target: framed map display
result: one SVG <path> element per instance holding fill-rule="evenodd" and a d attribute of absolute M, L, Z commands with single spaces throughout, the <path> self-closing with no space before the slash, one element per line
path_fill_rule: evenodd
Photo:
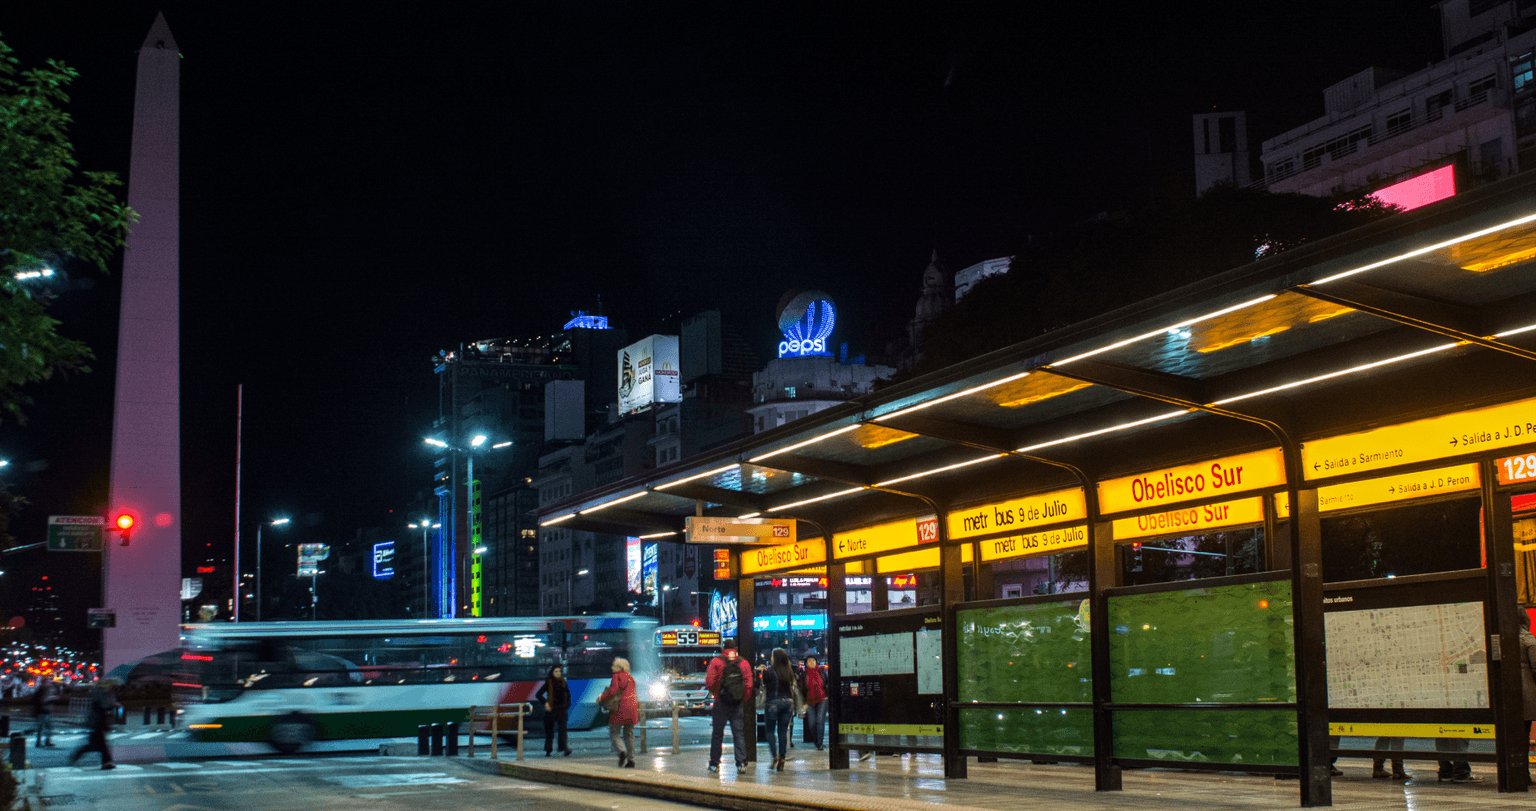
<path fill-rule="evenodd" d="M 1480 602 L 1457 603 L 1336 610 L 1325 613 L 1329 707 L 1335 709 L 1423 709 L 1428 708 L 1483 709 L 1490 707 L 1488 657 L 1483 606 Z"/>
<path fill-rule="evenodd" d="M 869 613 L 838 617 L 832 626 L 838 637 L 837 686 L 840 698 L 839 731 L 848 745 L 878 744 L 882 747 L 929 750 L 942 745 L 943 716 L 941 630 L 938 610 L 924 609 Z"/>

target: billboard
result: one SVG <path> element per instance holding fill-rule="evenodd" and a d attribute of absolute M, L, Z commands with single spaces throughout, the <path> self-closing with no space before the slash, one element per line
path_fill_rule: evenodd
<path fill-rule="evenodd" d="M 642 593 L 642 541 L 636 537 L 628 537 L 626 541 L 626 558 L 627 591 L 637 593 Z"/>
<path fill-rule="evenodd" d="M 657 605 L 659 598 L 658 567 L 658 545 L 653 543 L 643 545 L 641 568 L 641 593 L 647 595 L 648 605 Z"/>
<path fill-rule="evenodd" d="M 621 414 L 632 413 L 654 403 L 681 402 L 680 380 L 679 341 L 678 336 L 652 335 L 620 350 L 618 357 L 618 409 Z"/>
<path fill-rule="evenodd" d="M 378 579 L 390 579 L 394 574 L 395 541 L 387 541 L 386 542 L 376 543 L 373 548 L 373 578 Z"/>

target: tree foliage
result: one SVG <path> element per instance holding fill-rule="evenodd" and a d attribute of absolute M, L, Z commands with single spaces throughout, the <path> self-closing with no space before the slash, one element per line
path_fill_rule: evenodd
<path fill-rule="evenodd" d="M 1296 246 L 1355 227 L 1397 210 L 1368 198 L 1337 200 L 1220 186 L 1200 198 L 1178 204 L 1150 208 L 1137 214 L 1100 218 L 1018 246 L 1010 273 L 983 279 L 958 304 L 926 328 L 923 336 L 922 359 L 913 372 L 920 373 L 946 367 L 1192 283 Z"/>
<path fill-rule="evenodd" d="M 86 262 L 105 273 L 108 261 L 124 242 L 134 215 L 116 196 L 120 181 L 113 172 L 80 172 L 68 134 L 71 117 L 64 109 L 69 100 L 66 90 L 78 73 L 53 59 L 45 67 L 22 70 L 9 47 L 0 41 L 0 407 L 20 422 L 24 419 L 23 408 L 31 401 L 21 392 L 24 386 L 51 378 L 55 372 L 86 371 L 93 354 L 85 344 L 58 334 L 59 322 L 46 314 L 50 294 L 16 274 L 53 267 L 67 260 Z"/>

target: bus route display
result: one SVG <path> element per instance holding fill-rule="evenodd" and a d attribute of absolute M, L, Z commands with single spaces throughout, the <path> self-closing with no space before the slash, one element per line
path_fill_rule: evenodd
<path fill-rule="evenodd" d="M 840 639 L 836 689 L 841 693 L 841 716 L 838 727 L 847 744 L 874 743 L 893 746 L 935 747 L 942 744 L 942 672 L 940 616 L 936 610 L 884 612 L 839 617 L 833 626 Z"/>

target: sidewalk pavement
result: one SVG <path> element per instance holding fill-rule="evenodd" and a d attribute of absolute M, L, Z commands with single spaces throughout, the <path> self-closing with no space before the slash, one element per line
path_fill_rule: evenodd
<path fill-rule="evenodd" d="M 936 805 L 959 811 L 1016 811 L 1023 809 L 1090 811 L 1129 809 L 1238 809 L 1255 811 L 1300 808 L 1298 781 L 1236 773 L 1189 772 L 1170 769 L 1126 770 L 1121 792 L 1094 792 L 1090 766 L 1033 764 L 1027 761 L 970 762 L 968 779 L 944 780 L 941 759 L 936 755 L 879 756 L 853 763 L 848 771 L 828 771 L 826 751 L 791 750 L 784 772 L 770 772 L 766 758 L 738 773 L 728 758 L 717 775 L 707 772 L 707 747 L 685 747 L 676 755 L 666 746 L 635 756 L 636 768 L 618 768 L 614 757 L 543 758 L 540 753 L 520 762 L 507 758 L 491 762 L 484 754 L 455 760 L 477 770 L 530 781 L 741 811 L 930 811 Z M 1371 779 L 1369 760 L 1341 759 L 1338 765 L 1346 774 L 1333 779 L 1333 807 L 1371 811 L 1450 811 L 1528 809 L 1536 802 L 1536 794 L 1499 794 L 1491 765 L 1474 764 L 1474 772 L 1483 782 L 1468 784 L 1438 783 L 1434 762 L 1409 763 L 1414 779 L 1405 784 Z"/>

